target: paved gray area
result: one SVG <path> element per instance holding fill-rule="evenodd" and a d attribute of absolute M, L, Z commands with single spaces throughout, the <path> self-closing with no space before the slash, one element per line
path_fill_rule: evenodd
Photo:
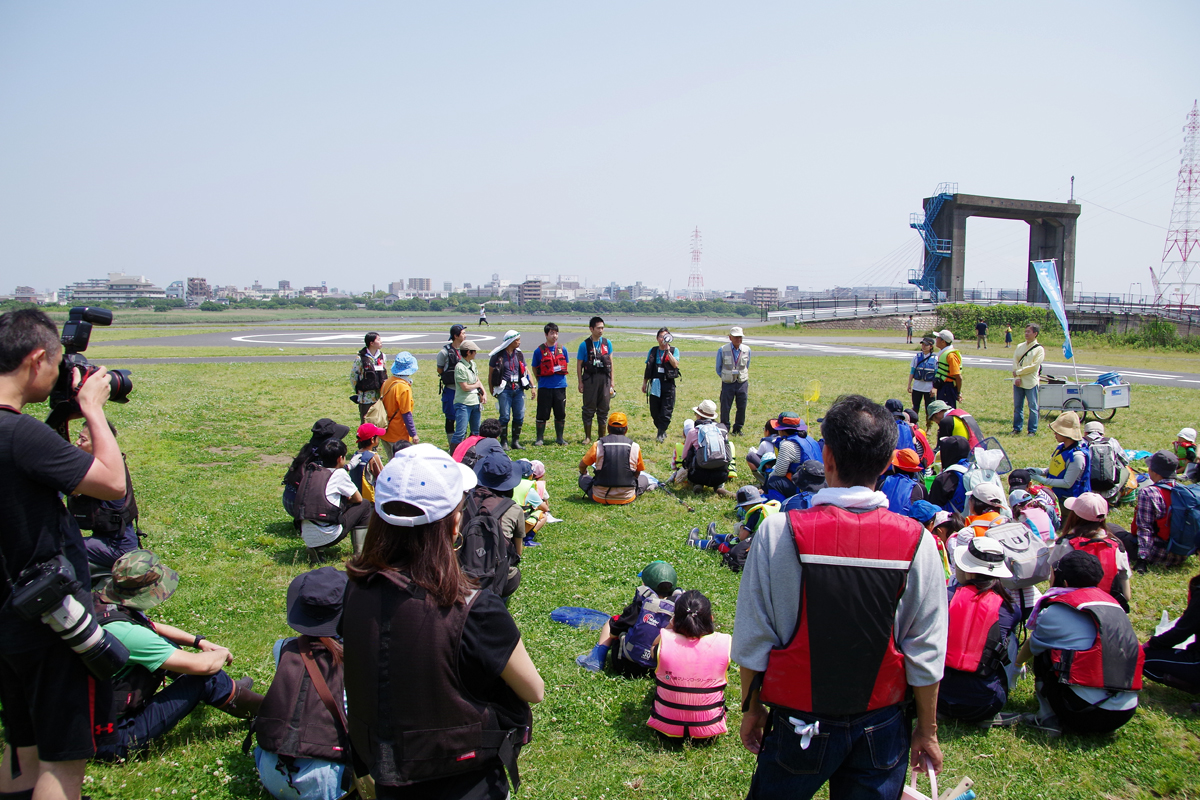
<path fill-rule="evenodd" d="M 346 361 L 361 347 L 362 338 L 360 333 L 309 329 L 253 329 L 237 332 L 213 333 L 105 342 L 106 345 L 163 346 L 178 348 L 182 352 L 191 347 L 278 347 L 281 355 L 212 357 L 114 358 L 102 359 L 102 363 L 130 367 L 143 364 L 267 363 Z M 908 363 L 914 352 L 871 347 L 879 338 L 845 336 L 835 337 L 811 336 L 781 339 L 751 336 L 745 339 L 746 344 L 780 348 L 776 350 L 758 350 L 754 358 L 770 358 L 795 356 L 853 356 L 886 359 Z M 1089 382 L 1105 372 L 1119 372 L 1128 383 L 1200 389 L 1200 374 L 1164 371 L 1114 368 L 1100 364 L 1072 364 L 1051 360 L 1044 365 L 1047 373 L 1073 378 L 1077 369 L 1080 382 Z M 386 353 L 409 347 L 435 347 L 445 342 L 445 334 L 440 332 L 382 332 Z M 1010 371 L 1011 356 L 1000 349 L 996 355 L 975 355 L 963 350 L 963 362 L 966 367 Z M 727 337 L 677 332 L 676 338 L 712 343 L 712 350 L 689 350 L 682 354 L 686 360 L 715 358 L 715 352 Z M 327 355 L 286 355 L 289 347 L 346 345 L 346 352 Z M 496 344 L 504 331 L 478 333 L 472 329 L 471 336 L 485 351 Z M 622 328 L 620 332 L 644 335 L 649 347 L 657 330 L 657 326 L 647 329 Z M 617 351 L 618 358 L 644 358 L 644 351 Z M 417 360 L 430 361 L 434 354 L 419 354 Z M 577 334 L 568 338 L 576 344 L 582 337 Z"/>

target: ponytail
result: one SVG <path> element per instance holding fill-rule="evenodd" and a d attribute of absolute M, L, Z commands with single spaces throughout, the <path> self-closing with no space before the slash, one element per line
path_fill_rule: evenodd
<path fill-rule="evenodd" d="M 673 631 L 687 638 L 697 639 L 713 633 L 714 627 L 710 601 L 699 590 L 689 590 L 682 593 L 675 603 L 675 610 L 673 622 Z"/>

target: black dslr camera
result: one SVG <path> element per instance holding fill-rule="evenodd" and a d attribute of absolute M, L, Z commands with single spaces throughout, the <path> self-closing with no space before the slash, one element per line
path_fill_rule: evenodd
<path fill-rule="evenodd" d="M 64 350 L 58 380 L 50 395 L 49 402 L 52 411 L 45 422 L 66 437 L 66 422 L 79 411 L 77 399 L 78 392 L 88 378 L 99 370 L 98 366 L 90 363 L 82 353 L 88 347 L 93 324 L 105 326 L 111 325 L 113 318 L 112 310 L 88 307 L 74 307 L 70 310 L 68 320 L 63 326 L 61 340 Z M 126 403 L 133 388 L 129 370 L 117 369 L 107 372 L 111 390 L 109 399 L 114 402 Z M 79 383 L 75 386 L 73 379 L 77 370 L 80 378 Z"/>
<path fill-rule="evenodd" d="M 123 644 L 97 624 L 90 608 L 79 601 L 74 595 L 81 588 L 70 562 L 61 554 L 25 569 L 18 577 L 10 599 L 13 609 L 27 620 L 40 620 L 52 629 L 82 660 L 91 673 L 101 680 L 110 679 L 126 664 L 130 653 Z"/>

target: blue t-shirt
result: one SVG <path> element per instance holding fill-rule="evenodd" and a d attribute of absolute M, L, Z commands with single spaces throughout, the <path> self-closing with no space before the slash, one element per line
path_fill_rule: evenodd
<path fill-rule="evenodd" d="M 545 345 L 540 345 L 534 351 L 531 363 L 531 370 L 537 381 L 537 388 L 554 389 L 567 387 L 567 376 L 569 372 L 569 354 L 565 347 L 555 345 L 562 351 L 563 359 L 567 362 L 562 373 L 545 376 L 540 374 L 540 364 L 543 356 Z"/>
<path fill-rule="evenodd" d="M 1091 616 L 1085 612 L 1060 604 L 1050 604 L 1041 608 L 1036 619 L 1036 627 L 1030 635 L 1030 650 L 1035 655 L 1053 649 L 1080 651 L 1087 650 L 1094 644 L 1097 634 L 1096 626 Z M 1118 692 L 1111 694 L 1104 689 L 1067 684 L 1069 688 L 1085 701 L 1105 710 L 1126 710 L 1137 706 L 1137 692 Z"/>
<path fill-rule="evenodd" d="M 588 359 L 587 351 L 588 347 L 588 342 L 592 340 L 589 336 L 580 343 L 577 353 L 578 360 L 586 366 Z M 611 356 L 614 352 L 612 342 L 605 337 L 603 337 L 594 345 L 598 348 L 602 345 L 607 345 L 608 353 Z"/>

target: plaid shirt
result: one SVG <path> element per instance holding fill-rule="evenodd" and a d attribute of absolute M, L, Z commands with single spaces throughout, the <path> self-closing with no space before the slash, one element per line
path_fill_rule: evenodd
<path fill-rule="evenodd" d="M 1157 486 L 1170 491 L 1175 485 L 1175 480 L 1169 479 L 1138 490 L 1134 519 L 1137 530 L 1139 558 L 1148 563 L 1172 565 L 1181 563 L 1182 557 L 1167 553 L 1167 543 L 1157 536 L 1158 523 L 1168 512 L 1167 504 Z"/>

